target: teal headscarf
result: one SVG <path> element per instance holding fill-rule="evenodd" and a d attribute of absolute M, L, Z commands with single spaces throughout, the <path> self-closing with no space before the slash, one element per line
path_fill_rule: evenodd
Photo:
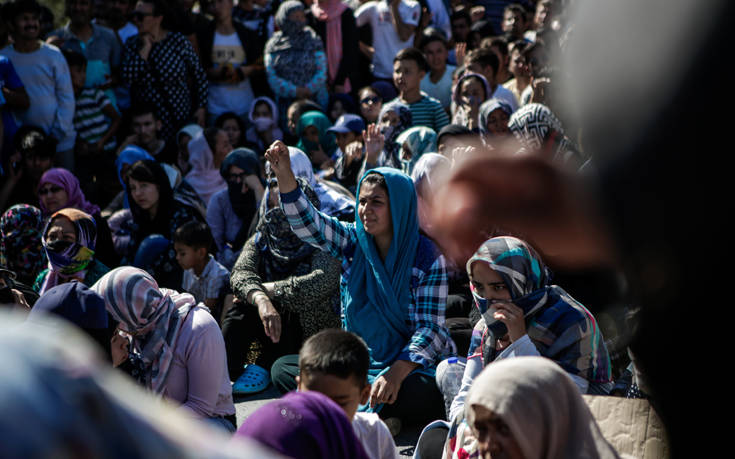
<path fill-rule="evenodd" d="M 404 131 L 397 137 L 396 142 L 400 147 L 399 159 L 400 159 L 403 172 L 409 175 L 411 174 L 416 163 L 424 153 L 437 152 L 437 135 L 435 131 L 428 127 L 424 126 L 415 126 Z M 403 158 L 406 145 L 410 151 L 411 159 L 406 159 Z"/>
<path fill-rule="evenodd" d="M 419 229 L 417 213 L 417 200 L 414 185 L 409 176 L 393 168 L 382 167 L 367 171 L 363 176 L 357 190 L 359 197 L 360 187 L 367 174 L 378 173 L 384 177 L 387 185 L 393 228 L 393 235 L 389 251 L 384 262 L 380 258 L 373 237 L 366 232 L 356 210 L 355 221 L 358 243 L 350 269 L 349 281 L 341 290 L 346 329 L 356 333 L 364 339 L 370 349 L 371 371 L 381 370 L 391 365 L 402 351 L 412 334 L 405 321 L 411 300 L 410 291 L 410 280 L 419 242 Z"/>
<path fill-rule="evenodd" d="M 321 112 L 314 110 L 304 113 L 300 118 L 297 127 L 297 132 L 300 139 L 296 147 L 305 152 L 310 156 L 311 151 L 318 149 L 318 145 L 305 139 L 304 134 L 304 130 L 309 126 L 315 126 L 319 132 L 319 143 L 327 156 L 331 157 L 337 148 L 335 137 L 333 133 L 327 131 L 332 125 L 327 116 Z"/>

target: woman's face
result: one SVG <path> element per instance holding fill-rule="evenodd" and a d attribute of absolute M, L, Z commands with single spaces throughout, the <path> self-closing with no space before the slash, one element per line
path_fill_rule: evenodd
<path fill-rule="evenodd" d="M 462 82 L 462 86 L 460 92 L 461 97 L 465 104 L 470 104 L 474 101 L 477 106 L 485 99 L 485 92 L 482 83 L 476 78 L 468 78 Z"/>
<path fill-rule="evenodd" d="M 55 217 L 50 225 L 46 235 L 46 241 L 50 243 L 58 241 L 62 241 L 74 243 L 77 242 L 76 230 L 72 222 L 68 218 L 61 216 Z"/>
<path fill-rule="evenodd" d="M 382 102 L 379 96 L 374 91 L 368 90 L 364 90 L 360 95 L 360 115 L 369 123 L 375 123 L 377 120 L 382 106 Z"/>
<path fill-rule="evenodd" d="M 257 104 L 253 112 L 253 118 L 262 118 L 273 119 L 273 116 L 270 105 L 264 102 L 263 102 Z"/>
<path fill-rule="evenodd" d="M 480 297 L 491 300 L 511 300 L 511 294 L 505 283 L 499 273 L 491 268 L 487 262 L 477 261 L 472 264 L 472 271 L 471 282 L 475 291 Z"/>
<path fill-rule="evenodd" d="M 475 415 L 474 422 L 472 426 L 472 430 L 478 442 L 478 450 L 481 458 L 488 459 L 493 458 L 524 459 L 523 453 L 518 443 L 512 433 L 508 425 L 497 414 L 481 405 L 471 405 Z"/>
<path fill-rule="evenodd" d="M 379 127 L 386 127 L 390 126 L 395 127 L 400 123 L 400 118 L 398 114 L 394 111 L 389 111 L 384 113 L 380 122 Z"/>
<path fill-rule="evenodd" d="M 39 200 L 48 211 L 50 214 L 64 208 L 68 201 L 68 195 L 65 189 L 55 184 L 49 183 L 43 183 L 39 189 Z"/>
<path fill-rule="evenodd" d="M 246 183 L 246 171 L 234 165 L 229 167 L 227 182 L 235 184 L 241 184 L 241 191 L 244 195 L 249 189 Z"/>
<path fill-rule="evenodd" d="M 217 132 L 215 139 L 215 148 L 213 154 L 213 158 L 215 167 L 219 168 L 224 159 L 232 150 L 232 146 L 230 142 L 229 135 L 223 129 Z"/>
<path fill-rule="evenodd" d="M 222 125 L 222 130 L 227 134 L 229 141 L 232 146 L 240 144 L 241 133 L 240 127 L 237 121 L 233 119 L 227 119 Z"/>
<path fill-rule="evenodd" d="M 493 135 L 506 135 L 510 133 L 508 126 L 509 116 L 506 112 L 501 109 L 496 109 L 490 113 L 487 119 L 487 128 L 489 132 Z"/>
<path fill-rule="evenodd" d="M 304 139 L 315 144 L 319 144 L 319 129 L 315 126 L 311 125 L 304 128 L 303 135 Z"/>
<path fill-rule="evenodd" d="M 364 228 L 367 233 L 377 237 L 392 235 L 393 230 L 389 199 L 386 190 L 381 186 L 377 184 L 367 182 L 363 182 L 360 187 L 360 191 L 358 199 L 358 214 Z"/>
<path fill-rule="evenodd" d="M 136 204 L 142 209 L 149 212 L 156 210 L 160 196 L 158 187 L 155 183 L 139 181 L 131 177 L 128 178 L 131 195 Z"/>
<path fill-rule="evenodd" d="M 157 32 L 160 27 L 162 16 L 157 17 L 153 16 L 154 6 L 152 3 L 147 3 L 142 1 L 138 1 L 133 12 L 133 22 L 136 26 L 140 34 Z"/>

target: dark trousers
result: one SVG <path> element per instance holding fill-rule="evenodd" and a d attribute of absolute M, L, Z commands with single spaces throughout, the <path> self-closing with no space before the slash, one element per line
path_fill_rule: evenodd
<path fill-rule="evenodd" d="M 379 413 L 381 418 L 397 417 L 401 419 L 404 424 L 425 425 L 434 420 L 444 418 L 444 400 L 436 385 L 434 378 L 421 374 L 413 373 L 404 380 L 399 391 L 396 402 L 391 405 L 385 404 Z M 271 368 L 271 376 L 274 386 L 283 393 L 291 391 L 296 389 L 295 377 L 299 374 L 298 361 L 298 355 L 287 355 L 278 359 Z"/>
<path fill-rule="evenodd" d="M 303 333 L 300 325 L 296 317 L 286 313 L 281 312 L 281 335 L 278 343 L 273 343 L 266 334 L 256 306 L 246 302 L 236 302 L 228 311 L 222 324 L 222 331 L 226 347 L 228 370 L 232 381 L 236 380 L 242 373 L 250 350 L 253 343 L 259 344 L 260 352 L 254 363 L 269 371 L 274 361 L 281 356 L 298 353 L 303 339 Z M 279 310 L 278 305 L 273 305 Z"/>

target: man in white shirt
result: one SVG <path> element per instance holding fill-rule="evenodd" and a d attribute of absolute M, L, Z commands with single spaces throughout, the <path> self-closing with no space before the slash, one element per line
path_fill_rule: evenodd
<path fill-rule="evenodd" d="M 402 49 L 412 46 L 414 34 L 420 18 L 421 9 L 419 3 L 413 0 L 381 0 L 364 3 L 355 13 L 356 23 L 358 27 L 368 24 L 371 26 L 373 37 L 372 73 L 376 79 L 391 80 L 393 71 L 393 57 Z"/>

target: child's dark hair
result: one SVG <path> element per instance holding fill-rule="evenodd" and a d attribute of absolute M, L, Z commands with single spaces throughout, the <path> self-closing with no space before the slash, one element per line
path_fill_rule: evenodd
<path fill-rule="evenodd" d="M 63 49 L 62 52 L 66 60 L 68 66 L 71 67 L 85 68 L 87 64 L 87 60 L 84 55 L 76 51 L 69 49 Z"/>
<path fill-rule="evenodd" d="M 410 47 L 402 49 L 398 52 L 393 61 L 394 63 L 399 61 L 410 60 L 414 61 L 418 65 L 419 69 L 426 72 L 428 68 L 428 64 L 425 57 L 421 51 L 416 48 Z"/>
<path fill-rule="evenodd" d="M 205 248 L 209 252 L 212 246 L 213 240 L 209 226 L 205 223 L 196 221 L 190 221 L 178 227 L 174 233 L 173 241 L 196 249 Z"/>
<path fill-rule="evenodd" d="M 448 48 L 448 41 L 444 32 L 440 29 L 428 28 L 423 31 L 419 40 L 419 47 L 422 51 L 429 44 L 435 42 L 440 42 L 446 48 Z"/>
<path fill-rule="evenodd" d="M 333 375 L 343 379 L 353 376 L 364 386 L 367 382 L 367 376 L 370 363 L 369 351 L 367 346 L 363 340 L 355 334 L 344 330 L 332 328 L 323 330 L 312 336 L 303 344 L 299 354 L 299 367 L 302 377 L 317 373 Z"/>
<path fill-rule="evenodd" d="M 496 75 L 499 68 L 499 60 L 495 52 L 487 48 L 480 48 L 468 52 L 465 58 L 466 65 L 477 63 L 482 67 L 490 66 L 493 70 L 493 75 Z"/>

